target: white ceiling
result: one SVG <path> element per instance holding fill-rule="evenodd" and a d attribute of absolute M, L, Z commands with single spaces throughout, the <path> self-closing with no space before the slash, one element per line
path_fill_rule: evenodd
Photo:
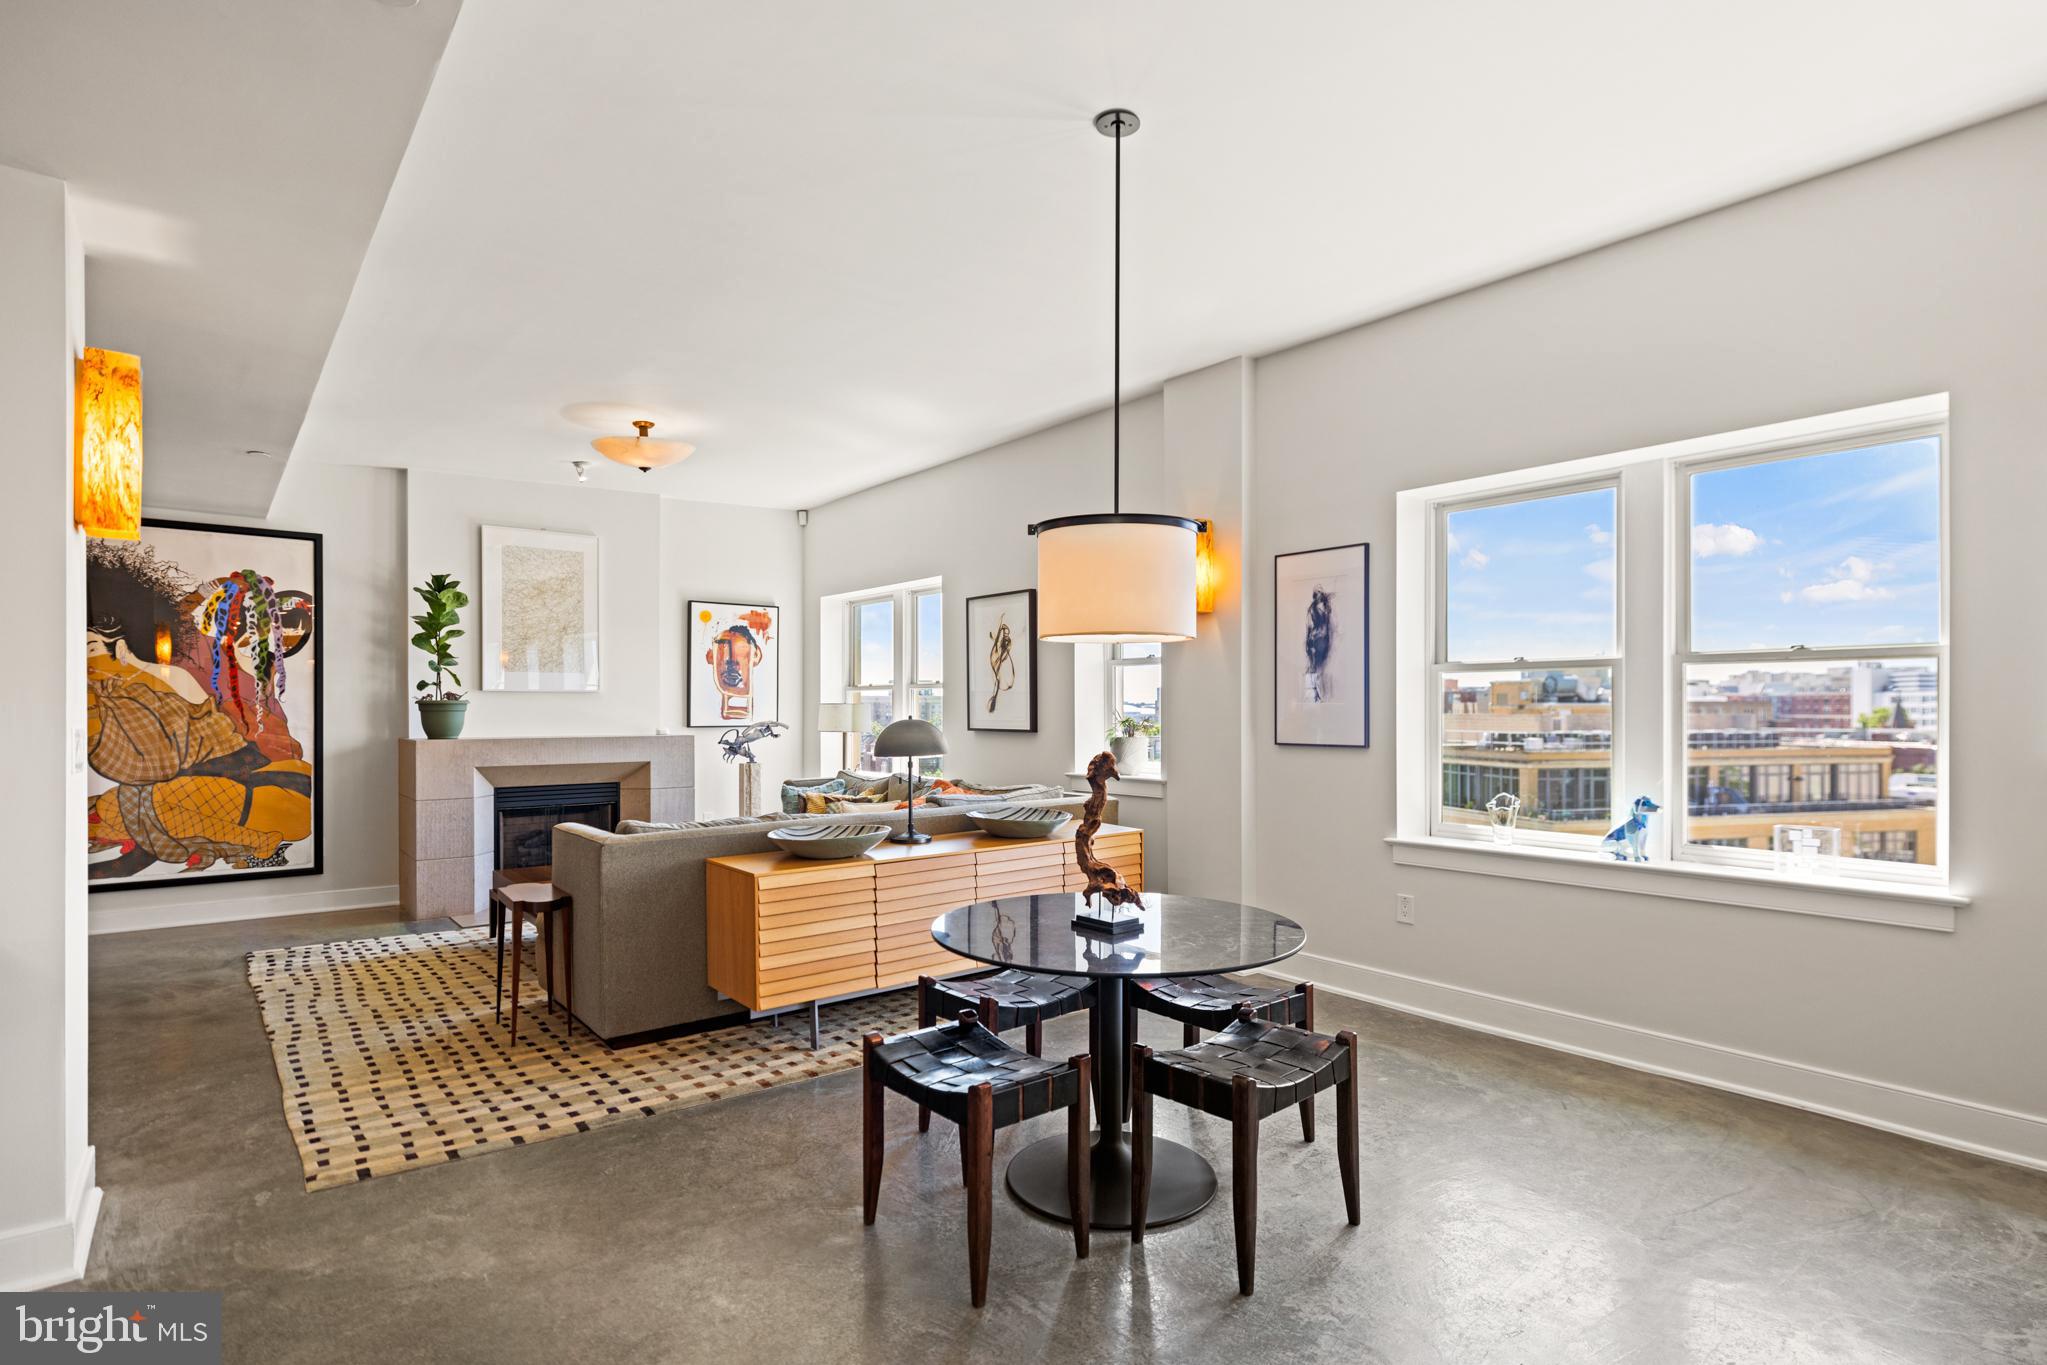
<path fill-rule="evenodd" d="M 0 162 L 67 180 L 86 254 L 87 344 L 139 353 L 144 367 L 146 501 L 151 505 L 260 515 L 268 508 L 456 12 L 456 0 L 425 0 L 415 9 L 357 0 L 6 0 L 0 7 Z"/>

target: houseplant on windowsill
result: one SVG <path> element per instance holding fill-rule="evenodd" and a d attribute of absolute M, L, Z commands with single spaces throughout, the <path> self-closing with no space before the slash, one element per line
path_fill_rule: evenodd
<path fill-rule="evenodd" d="M 1106 738 L 1119 771 L 1127 773 L 1149 766 L 1149 740 L 1159 737 L 1162 732 L 1159 722 L 1146 722 L 1131 716 L 1121 716 L 1107 730 Z"/>
<path fill-rule="evenodd" d="M 426 603 L 426 611 L 411 618 L 419 629 L 410 642 L 427 655 L 432 681 L 420 680 L 415 689 L 422 694 L 416 701 L 424 734 L 431 739 L 451 739 L 459 736 L 463 727 L 467 703 L 461 693 L 448 690 L 448 681 L 461 686 L 451 642 L 465 633 L 458 626 L 460 609 L 469 605 L 469 598 L 460 589 L 458 581 L 445 574 L 436 574 L 413 591 Z"/>

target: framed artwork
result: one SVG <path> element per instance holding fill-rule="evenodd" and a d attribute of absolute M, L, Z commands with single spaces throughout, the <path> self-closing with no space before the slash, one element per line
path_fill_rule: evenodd
<path fill-rule="evenodd" d="M 1275 742 L 1284 745 L 1369 748 L 1369 544 L 1356 544 L 1275 556 Z"/>
<path fill-rule="evenodd" d="M 968 730 L 1033 733 L 1038 729 L 1036 685 L 1037 647 L 1036 589 L 1027 589 L 966 599 L 966 649 L 968 676 Z"/>
<path fill-rule="evenodd" d="M 692 600 L 687 606 L 688 644 L 684 663 L 686 723 L 693 728 L 778 721 L 781 639 L 778 607 Z"/>
<path fill-rule="evenodd" d="M 484 525 L 482 536 L 482 689 L 488 691 L 566 692 L 594 691 L 599 689 L 599 550 L 596 536 Z"/>
<path fill-rule="evenodd" d="M 92 892 L 316 874 L 322 872 L 322 540 L 318 535 L 144 518 L 136 541 L 87 541 L 87 867 Z"/>

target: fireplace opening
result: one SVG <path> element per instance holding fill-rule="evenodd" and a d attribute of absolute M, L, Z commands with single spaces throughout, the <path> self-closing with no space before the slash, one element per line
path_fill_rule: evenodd
<path fill-rule="evenodd" d="M 613 832 L 618 820 L 619 787 L 615 782 L 497 787 L 493 793 L 494 821 L 493 868 L 503 870 L 552 865 L 552 830 L 557 824 L 574 822 Z"/>

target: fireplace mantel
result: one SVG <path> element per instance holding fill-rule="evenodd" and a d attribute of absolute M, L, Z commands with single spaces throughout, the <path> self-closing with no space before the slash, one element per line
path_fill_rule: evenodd
<path fill-rule="evenodd" d="M 461 738 L 450 740 L 399 740 L 400 902 L 408 920 L 480 914 L 491 886 L 492 792 L 496 786 L 615 781 L 620 789 L 620 819 L 684 821 L 694 818 L 694 736 L 650 736 Z"/>

